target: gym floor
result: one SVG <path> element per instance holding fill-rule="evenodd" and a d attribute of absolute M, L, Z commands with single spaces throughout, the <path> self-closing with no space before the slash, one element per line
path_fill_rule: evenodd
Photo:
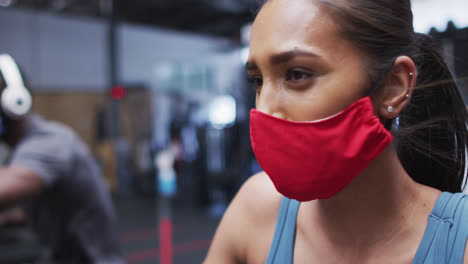
<path fill-rule="evenodd" d="M 160 263 L 159 227 L 158 222 L 158 215 L 160 215 L 161 207 L 155 199 L 143 198 L 130 198 L 132 199 L 116 200 L 116 208 L 119 219 L 119 239 L 125 257 L 129 264 L 148 264 Z M 187 204 L 185 205 L 176 202 L 172 202 L 172 208 L 171 212 L 172 220 L 172 242 L 173 264 L 179 264 L 202 263 L 207 251 L 219 221 L 220 220 L 208 216 L 203 211 Z"/>
<path fill-rule="evenodd" d="M 128 264 L 150 264 L 161 263 L 159 236 L 159 230 L 158 217 L 161 213 L 161 201 L 146 197 L 134 197 L 130 198 L 115 198 L 115 205 L 118 217 L 118 234 L 121 247 Z M 172 264 L 181 264 L 202 263 L 220 219 L 210 217 L 201 210 L 186 202 L 182 203 L 174 201 L 170 210 L 165 209 L 167 215 L 169 210 L 172 217 L 172 245 L 168 246 L 172 248 L 173 255 Z M 0 228 L 0 263 L 16 264 L 32 263 L 31 259 L 38 252 L 39 248 L 37 241 L 28 229 L 20 227 L 13 228 Z"/>

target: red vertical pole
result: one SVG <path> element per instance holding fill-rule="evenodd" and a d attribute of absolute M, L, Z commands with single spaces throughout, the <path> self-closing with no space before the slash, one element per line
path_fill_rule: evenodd
<path fill-rule="evenodd" d="M 172 248 L 172 224 L 170 219 L 168 218 L 161 218 L 160 221 L 159 231 L 160 237 L 160 263 L 163 264 L 172 264 L 173 249 Z"/>
<path fill-rule="evenodd" d="M 170 198 L 166 197 L 160 197 L 159 204 L 159 246 L 160 264 L 173 264 L 172 228 L 172 224 L 170 202 Z"/>

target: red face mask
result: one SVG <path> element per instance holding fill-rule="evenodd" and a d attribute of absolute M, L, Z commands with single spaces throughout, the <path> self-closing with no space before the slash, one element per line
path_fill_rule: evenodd
<path fill-rule="evenodd" d="M 392 141 L 393 137 L 374 114 L 373 106 L 370 97 L 364 97 L 351 105 L 342 112 L 329 118 L 313 122 L 295 122 L 282 119 L 271 116 L 254 109 L 250 113 L 250 133 L 253 150 L 260 165 L 270 177 L 277 190 L 286 197 L 300 201 L 308 201 L 316 199 L 328 199 L 335 195 L 351 183 Z"/>

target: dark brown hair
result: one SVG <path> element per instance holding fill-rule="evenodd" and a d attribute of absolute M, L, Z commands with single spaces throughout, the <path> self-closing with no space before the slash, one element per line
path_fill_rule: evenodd
<path fill-rule="evenodd" d="M 468 133 L 467 126 L 468 116 L 466 108 L 455 82 L 437 47 L 430 36 L 423 34 L 415 33 L 413 27 L 413 16 L 409 0 L 314 0 L 331 10 L 332 16 L 337 19 L 341 35 L 361 50 L 368 58 L 368 73 L 371 83 L 375 83 L 380 75 L 384 74 L 398 56 L 406 55 L 413 59 L 417 67 L 418 77 L 410 102 L 395 120 L 391 120 L 395 138 L 397 154 L 407 172 L 415 181 L 438 189 L 442 191 L 460 192 L 465 174 L 466 159 L 466 149 L 468 142 Z"/>

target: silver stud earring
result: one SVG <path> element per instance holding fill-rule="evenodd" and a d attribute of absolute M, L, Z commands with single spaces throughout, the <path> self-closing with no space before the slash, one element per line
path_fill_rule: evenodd
<path fill-rule="evenodd" d="M 411 76 L 413 76 L 413 73 L 411 72 L 408 74 Z"/>
<path fill-rule="evenodd" d="M 405 97 L 408 98 L 409 98 L 409 94 L 406 94 Z"/>
<path fill-rule="evenodd" d="M 391 113 L 393 112 L 393 107 L 392 106 L 388 106 L 387 109 L 388 112 Z"/>

